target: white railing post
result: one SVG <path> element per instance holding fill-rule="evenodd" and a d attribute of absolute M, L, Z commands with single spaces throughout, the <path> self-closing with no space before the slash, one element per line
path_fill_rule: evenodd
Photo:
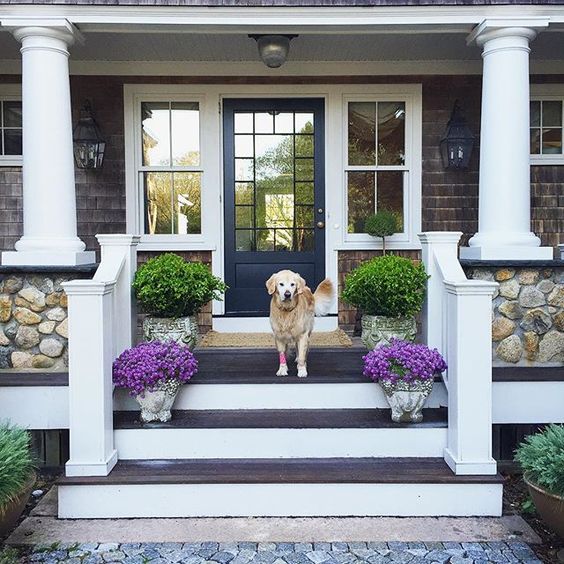
<path fill-rule="evenodd" d="M 62 284 L 68 297 L 69 327 L 69 406 L 70 458 L 66 465 L 66 476 L 103 476 L 109 473 L 117 461 L 117 455 L 113 441 L 113 422 L 112 377 L 113 345 L 112 293 L 116 283 L 91 280 L 75 280 Z"/>
<path fill-rule="evenodd" d="M 447 295 L 447 349 L 446 354 L 448 366 L 448 427 L 447 446 L 445 450 L 445 461 L 456 474 L 495 474 L 497 470 L 496 462 L 492 457 L 492 347 L 491 334 L 492 296 L 498 285 L 494 282 L 471 280 L 451 282 L 446 279 L 445 284 Z"/>

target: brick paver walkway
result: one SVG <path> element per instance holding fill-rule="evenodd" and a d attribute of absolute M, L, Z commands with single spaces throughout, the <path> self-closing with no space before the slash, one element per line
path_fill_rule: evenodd
<path fill-rule="evenodd" d="M 437 563 L 466 564 L 511 563 L 542 564 L 528 545 L 522 542 L 486 542 L 456 543 L 390 542 L 278 543 L 255 543 L 249 542 L 227 543 L 204 542 L 200 543 L 149 543 L 119 544 L 115 543 L 97 544 L 52 545 L 48 547 L 36 547 L 29 557 L 29 562 L 41 562 L 49 564 L 103 564 L 107 562 L 120 562 L 124 564 L 169 564 L 174 563 L 197 564 L 374 564 L 394 563 L 428 564 Z"/>

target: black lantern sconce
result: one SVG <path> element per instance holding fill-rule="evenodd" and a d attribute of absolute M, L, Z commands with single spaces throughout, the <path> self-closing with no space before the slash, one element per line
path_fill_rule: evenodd
<path fill-rule="evenodd" d="M 90 103 L 87 100 L 80 112 L 80 116 L 76 126 L 73 132 L 73 145 L 75 162 L 77 167 L 83 169 L 99 169 L 102 167 L 106 144 L 102 136 L 99 128 L 92 114 Z"/>
<path fill-rule="evenodd" d="M 474 136 L 467 124 L 457 100 L 456 100 L 444 137 L 440 143 L 440 150 L 444 168 L 454 170 L 467 169 L 468 167 L 474 143 Z"/>

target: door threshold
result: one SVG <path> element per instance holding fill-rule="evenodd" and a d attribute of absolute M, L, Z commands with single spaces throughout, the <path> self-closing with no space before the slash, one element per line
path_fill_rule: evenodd
<path fill-rule="evenodd" d="M 269 317 L 213 317 L 212 322 L 212 327 L 214 331 L 221 332 L 239 333 L 258 332 L 271 332 Z M 338 329 L 338 320 L 337 316 L 329 316 L 325 317 L 315 317 L 314 332 L 330 332 Z"/>

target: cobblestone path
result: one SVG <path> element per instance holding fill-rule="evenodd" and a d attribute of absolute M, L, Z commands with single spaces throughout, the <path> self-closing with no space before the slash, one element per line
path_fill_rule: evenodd
<path fill-rule="evenodd" d="M 149 543 L 119 544 L 115 543 L 38 546 L 28 557 L 30 562 L 39 562 L 51 564 L 102 564 L 108 562 L 120 562 L 124 564 L 167 564 L 174 563 L 197 564 L 361 564 L 400 563 L 423 564 L 441 563 L 462 564 L 513 563 L 542 564 L 528 545 L 522 542 L 487 542 L 479 543 L 433 542 L 429 543 L 415 542 L 385 542 L 281 543 L 255 543 L 251 542 L 227 543 L 204 542 L 200 543 Z"/>

